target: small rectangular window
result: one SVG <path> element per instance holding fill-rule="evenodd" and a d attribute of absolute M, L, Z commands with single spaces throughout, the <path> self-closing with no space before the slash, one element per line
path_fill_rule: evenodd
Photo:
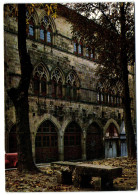
<path fill-rule="evenodd" d="M 93 53 L 92 54 L 91 52 L 90 57 L 93 58 Z"/>
<path fill-rule="evenodd" d="M 110 101 L 110 96 L 108 94 L 108 99 L 107 97 L 108 100 L 108 104 Z"/>
<path fill-rule="evenodd" d="M 77 43 L 74 43 L 74 52 L 77 53 Z"/>
<path fill-rule="evenodd" d="M 103 102 L 103 94 L 101 94 L 101 102 Z"/>
<path fill-rule="evenodd" d="M 48 30 L 47 35 L 47 42 L 50 43 L 51 43 L 51 34 Z"/>
<path fill-rule="evenodd" d="M 86 57 L 89 57 L 89 50 L 90 49 L 86 48 Z"/>
<path fill-rule="evenodd" d="M 79 44 L 78 50 L 79 54 L 82 54 L 82 46 Z"/>
<path fill-rule="evenodd" d="M 33 25 L 29 24 L 29 34 L 30 36 L 34 36 L 34 32 Z"/>
<path fill-rule="evenodd" d="M 97 96 L 97 101 L 100 101 L 100 95 L 98 91 Z"/>
<path fill-rule="evenodd" d="M 44 41 L 44 30 L 42 29 L 40 29 L 40 39 Z"/>

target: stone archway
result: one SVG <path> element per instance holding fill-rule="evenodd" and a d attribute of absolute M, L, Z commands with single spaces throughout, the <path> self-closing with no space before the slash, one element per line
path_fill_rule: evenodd
<path fill-rule="evenodd" d="M 113 122 L 111 122 L 108 126 L 105 132 L 105 158 L 113 158 L 118 156 L 119 154 L 119 136 L 117 128 Z"/>
<path fill-rule="evenodd" d="M 94 159 L 98 159 L 102 157 L 103 157 L 103 148 L 102 133 L 101 129 L 97 123 L 95 122 L 94 122 L 90 125 L 89 126 L 87 130 L 86 139 L 86 156 L 87 160 Z"/>
<path fill-rule="evenodd" d="M 118 124 L 115 120 L 111 118 L 111 119 L 108 120 L 104 127 L 104 136 L 105 136 L 107 128 L 108 128 L 111 123 L 113 123 L 115 125 L 118 135 L 120 132 L 120 128 Z"/>
<path fill-rule="evenodd" d="M 82 157 L 82 150 L 81 143 L 82 131 L 79 125 L 75 122 L 71 122 L 67 127 L 65 131 L 64 138 L 64 160 L 74 160 L 81 159 Z"/>
<path fill-rule="evenodd" d="M 42 163 L 54 161 L 58 160 L 58 136 L 57 127 L 49 120 L 45 120 L 47 121 L 42 122 L 39 127 L 36 134 L 35 143 L 35 153 L 36 163 Z"/>

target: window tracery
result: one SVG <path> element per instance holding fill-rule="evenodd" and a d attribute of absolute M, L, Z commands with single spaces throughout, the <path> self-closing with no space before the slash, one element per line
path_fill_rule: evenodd
<path fill-rule="evenodd" d="M 27 29 L 29 38 L 33 38 L 34 40 L 35 36 L 35 26 L 33 18 L 31 17 L 29 21 L 28 30 Z"/>
<path fill-rule="evenodd" d="M 60 70 L 56 68 L 52 73 L 51 77 L 52 83 L 52 97 L 55 97 L 62 98 L 63 94 L 61 93 L 63 93 L 62 90 L 62 86 L 63 82 L 62 75 Z"/>
<path fill-rule="evenodd" d="M 45 69 L 42 65 L 37 66 L 34 70 L 33 83 L 34 94 L 37 95 L 41 95 L 45 96 L 47 92 L 46 88 L 47 78 L 47 73 Z"/>
<path fill-rule="evenodd" d="M 73 73 L 75 72 L 70 72 L 67 77 L 66 81 L 67 85 L 66 92 L 67 99 L 77 100 L 77 94 L 78 80 L 77 76 Z"/>
<path fill-rule="evenodd" d="M 52 42 L 52 30 L 50 22 L 48 17 L 46 16 L 44 16 L 41 21 L 40 30 L 40 40 L 43 42 L 47 42 L 49 44 L 53 43 Z"/>
<path fill-rule="evenodd" d="M 34 16 L 33 12 L 31 15 L 28 9 L 26 11 L 26 18 L 28 23 L 27 28 L 27 33 L 28 37 L 34 39 L 35 37 L 35 27 Z"/>

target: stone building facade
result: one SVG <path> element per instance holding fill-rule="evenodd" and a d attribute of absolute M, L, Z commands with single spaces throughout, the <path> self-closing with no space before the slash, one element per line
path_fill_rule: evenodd
<path fill-rule="evenodd" d="M 44 10 L 36 9 L 29 21 L 27 40 L 27 50 L 30 55 L 33 68 L 33 72 L 29 92 L 29 114 L 33 155 L 34 159 L 36 163 L 49 162 L 55 160 L 62 160 L 95 159 L 99 158 L 120 156 L 121 152 L 120 130 L 123 120 L 122 97 L 117 93 L 113 94 L 109 92 L 99 92 L 97 79 L 94 74 L 97 65 L 96 58 L 96 52 L 92 50 L 88 52 L 86 44 L 80 39 L 74 39 L 71 30 L 71 25 L 64 17 L 59 16 L 55 19 L 47 16 Z M 7 94 L 7 89 L 18 86 L 21 74 L 18 50 L 17 19 L 13 17 L 11 18 L 5 17 L 4 24 L 4 33 L 5 87 L 5 152 L 17 152 L 16 137 L 16 126 L 15 109 Z"/>

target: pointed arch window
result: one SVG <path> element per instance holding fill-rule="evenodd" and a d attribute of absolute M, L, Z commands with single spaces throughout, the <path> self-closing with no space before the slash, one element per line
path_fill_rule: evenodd
<path fill-rule="evenodd" d="M 41 25 L 40 30 L 40 39 L 41 41 L 45 41 L 45 29 L 43 25 Z"/>
<path fill-rule="evenodd" d="M 33 83 L 34 93 L 35 95 L 39 95 L 46 96 L 47 92 L 46 87 L 47 89 L 47 74 L 45 68 L 42 66 L 40 65 L 36 67 L 34 71 Z"/>
<path fill-rule="evenodd" d="M 70 72 L 67 77 L 67 82 L 66 80 L 67 85 L 66 92 L 67 99 L 73 100 L 77 100 L 78 97 L 77 90 L 79 86 L 77 85 L 79 85 L 77 76 L 73 73 L 75 72 Z"/>
<path fill-rule="evenodd" d="M 77 40 L 74 40 L 74 54 L 78 54 L 78 44 Z"/>
<path fill-rule="evenodd" d="M 52 30 L 49 20 L 47 16 L 44 16 L 41 21 L 40 32 L 40 36 L 39 34 L 40 38 L 40 41 L 45 42 L 49 45 L 53 44 L 52 43 Z"/>
<path fill-rule="evenodd" d="M 102 93 L 101 94 L 101 100 L 102 104 L 104 100 L 104 97 Z"/>
<path fill-rule="evenodd" d="M 50 28 L 47 30 L 47 43 L 50 44 L 52 43 L 52 32 Z"/>
<path fill-rule="evenodd" d="M 63 81 L 61 72 L 57 67 L 52 73 L 52 97 L 62 98 L 63 93 L 62 95 L 62 93 Z"/>
<path fill-rule="evenodd" d="M 34 40 L 35 36 L 35 27 L 33 19 L 32 18 L 29 20 L 28 33 L 29 38 L 33 38 Z"/>
<path fill-rule="evenodd" d="M 98 92 L 97 95 L 97 101 L 100 102 L 100 92 Z"/>
<path fill-rule="evenodd" d="M 78 47 L 78 54 L 81 56 L 83 56 L 83 45 L 81 41 L 80 40 Z"/>

